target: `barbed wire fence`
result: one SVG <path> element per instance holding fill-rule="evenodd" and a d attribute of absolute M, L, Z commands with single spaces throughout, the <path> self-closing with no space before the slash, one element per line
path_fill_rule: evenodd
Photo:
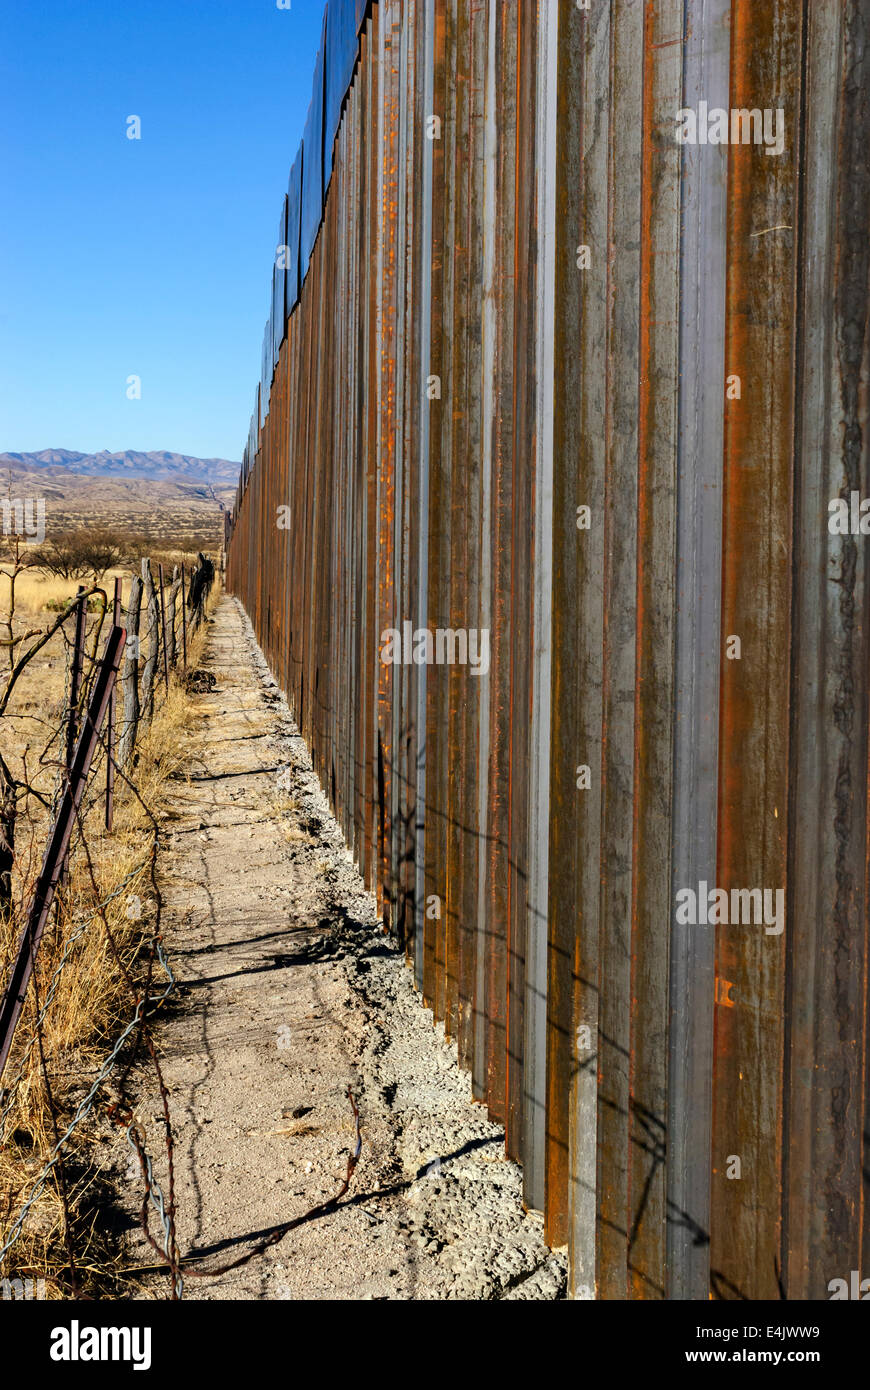
<path fill-rule="evenodd" d="M 151 1030 L 151 1019 L 174 989 L 174 980 L 161 940 L 162 903 L 156 871 L 161 826 L 136 779 L 137 749 L 174 682 L 188 680 L 188 641 L 201 624 L 215 575 L 213 564 L 203 553 L 190 576 L 176 569 L 168 585 L 146 558 L 131 582 L 126 611 L 122 615 L 118 581 L 112 605 L 100 584 L 84 588 L 47 628 L 15 633 L 14 588 L 7 630 L 8 674 L 0 692 L 0 719 L 29 722 L 42 739 L 34 762 L 31 740 L 8 761 L 0 753 L 0 920 L 10 961 L 5 961 L 0 1025 L 0 1151 L 6 1149 L 40 1082 L 48 1115 L 49 1145 L 37 1168 L 6 1192 L 0 1212 L 0 1277 L 6 1287 L 25 1284 L 15 1266 L 16 1248 L 29 1224 L 38 1223 L 40 1198 L 52 1187 L 60 1200 L 67 1265 L 62 1282 L 73 1298 L 79 1290 L 70 1155 L 86 1121 L 99 1111 L 122 1128 L 139 1165 L 144 1192 L 141 1215 L 144 1234 L 171 1274 L 171 1298 L 180 1298 L 183 1291 L 175 1226 L 173 1138 L 169 1100 Z M 64 1065 L 52 1049 L 48 1028 L 65 975 L 80 962 L 84 943 L 97 925 L 129 997 L 129 1014 L 75 1106 L 57 1104 L 50 1068 Z M 122 802 L 138 805 L 142 850 L 120 880 L 105 892 L 91 842 L 111 832 L 116 785 Z M 127 1088 L 134 1069 L 143 1060 L 153 1067 L 161 1097 L 165 1149 L 166 1191 L 159 1181 Z M 49 700 L 36 713 L 11 699 L 37 656 L 61 645 L 64 670 L 60 716 Z M 117 915 L 123 897 L 126 917 L 140 922 L 135 950 L 118 940 Z M 33 875 L 38 827 L 49 826 L 40 873 Z M 39 960 L 40 946 L 50 917 L 50 950 Z M 161 1230 L 156 1240 L 149 1229 L 149 1213 L 156 1213 Z M 138 887 L 147 883 L 149 910 L 144 915 Z M 122 700 L 113 697 L 118 668 Z M 146 621 L 140 637 L 142 600 Z"/>

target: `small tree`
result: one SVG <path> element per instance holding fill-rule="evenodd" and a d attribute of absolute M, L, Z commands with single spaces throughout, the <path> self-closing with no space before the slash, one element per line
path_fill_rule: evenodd
<path fill-rule="evenodd" d="M 87 567 L 85 572 L 91 574 L 97 583 L 101 582 L 107 571 L 121 564 L 125 555 L 125 544 L 122 538 L 110 530 L 92 531 L 85 539 L 82 548 L 83 560 Z"/>
<path fill-rule="evenodd" d="M 37 566 L 56 577 L 68 580 L 78 578 L 87 573 L 83 552 L 84 544 L 83 538 L 72 533 L 52 537 L 35 552 Z"/>
<path fill-rule="evenodd" d="M 16 603 L 16 585 L 18 577 L 22 572 L 38 563 L 35 550 L 23 544 L 19 536 L 14 536 L 8 548 L 0 570 L 0 576 L 10 581 L 6 608 L 0 624 L 5 631 L 5 636 L 0 639 L 0 646 L 6 648 L 8 653 L 8 664 L 11 671 L 15 662 L 15 647 L 30 637 L 39 634 L 40 628 L 16 634 L 15 629 Z"/>
<path fill-rule="evenodd" d="M 67 533 L 52 537 L 36 553 L 34 562 L 54 576 L 65 579 L 76 579 L 91 575 L 98 584 L 109 569 L 121 563 L 124 557 L 125 549 L 122 539 L 112 532 L 104 530 L 92 530 L 87 532 Z"/>

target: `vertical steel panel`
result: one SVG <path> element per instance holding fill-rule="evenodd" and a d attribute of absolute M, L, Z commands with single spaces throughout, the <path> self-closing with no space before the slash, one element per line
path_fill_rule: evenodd
<path fill-rule="evenodd" d="M 508 968 L 508 1062 L 506 1132 L 508 1152 L 523 1159 L 529 1138 L 524 1046 L 527 932 L 529 729 L 531 699 L 532 585 L 532 540 L 535 463 L 535 342 L 533 306 L 536 301 L 536 184 L 534 172 L 537 31 L 531 10 L 517 9 L 517 115 L 514 160 L 516 191 L 513 273 L 516 285 L 523 288 L 513 299 L 513 390 L 511 414 L 512 484 L 510 607 L 511 615 L 510 667 L 509 862 Z"/>
<path fill-rule="evenodd" d="M 604 674 L 601 770 L 602 836 L 607 849 L 601 860 L 601 906 L 598 973 L 599 1003 L 599 1160 L 599 1288 L 602 1298 L 627 1297 L 627 1233 L 629 1229 L 629 1159 L 627 1133 L 629 1110 L 629 1059 L 631 1050 L 632 874 L 636 668 L 637 564 L 638 419 L 640 320 L 641 159 L 643 126 L 643 88 L 634 75 L 643 68 L 643 5 L 631 4 L 615 8 L 610 25 L 611 121 L 609 145 L 610 217 L 607 245 L 607 299 L 606 340 L 610 366 L 605 417 L 606 491 L 604 525 Z"/>
<path fill-rule="evenodd" d="M 581 663 L 581 604 L 589 598 L 581 568 L 585 542 L 577 526 L 577 507 L 586 496 L 580 472 L 584 449 L 580 410 L 591 393 L 584 390 L 583 353 L 579 340 L 582 300 L 588 274 L 577 267 L 577 246 L 583 233 L 582 171 L 584 167 L 584 54 L 587 20 L 570 0 L 560 0 L 555 66 L 559 144 L 553 219 L 553 515 L 552 546 L 550 804 L 549 866 L 561 867 L 548 875 L 546 1204 L 548 1237 L 562 1244 L 572 1239 L 571 1209 L 577 1204 L 577 1239 L 594 1240 L 594 1184 L 588 1189 L 581 1181 L 582 1157 L 576 1146 L 588 1136 L 572 1127 L 572 1097 L 579 1089 L 581 1071 L 594 1070 L 595 1046 L 579 1050 L 574 1041 L 574 966 L 575 941 L 580 939 L 583 910 L 579 872 L 587 842 L 583 835 L 587 800 L 594 792 L 577 788 L 577 766 L 589 760 L 581 746 L 580 693 L 586 682 Z M 588 1251 L 593 1271 L 584 1281 L 594 1286 L 594 1254 Z"/>
<path fill-rule="evenodd" d="M 536 85 L 537 243 L 539 247 L 536 284 L 535 359 L 536 363 L 534 537 L 532 586 L 531 715 L 529 746 L 529 842 L 526 896 L 526 955 L 524 1064 L 526 1095 L 524 1191 L 526 1205 L 543 1211 L 546 1201 L 547 1012 L 549 796 L 551 706 L 551 610 L 553 586 L 553 493 L 555 240 L 557 145 L 558 3 L 544 8 L 538 43 Z"/>
<path fill-rule="evenodd" d="M 510 856 L 510 722 L 512 431 L 513 350 L 515 161 L 514 156 L 517 101 L 516 34 L 511 6 L 498 0 L 495 24 L 495 86 L 500 139 L 496 159 L 494 205 L 494 254 L 496 269 L 493 290 L 495 313 L 493 353 L 494 432 L 490 468 L 491 552 L 491 666 L 489 683 L 486 847 L 484 928 L 489 944 L 485 981 L 486 1063 L 486 1099 L 492 1115 L 504 1121 L 507 1110 L 508 1066 L 508 935 Z"/>
<path fill-rule="evenodd" d="M 402 383 L 399 448 L 403 471 L 403 501 L 400 530 L 403 580 L 402 618 L 412 621 L 417 611 L 419 455 L 419 407 L 415 302 L 419 289 L 419 221 L 422 189 L 419 162 L 422 128 L 419 118 L 419 89 L 417 75 L 418 33 L 418 0 L 411 0 L 402 9 L 401 89 L 403 106 L 400 133 L 403 178 Z M 403 668 L 402 711 L 402 755 L 400 767 L 400 832 L 397 838 L 399 903 L 397 934 L 404 946 L 409 965 L 415 959 L 416 874 L 415 862 L 416 774 L 419 733 L 416 717 L 417 704 L 416 687 L 420 668 L 413 665 Z"/>
<path fill-rule="evenodd" d="M 323 215 L 324 196 L 324 128 L 326 10 L 324 18 L 321 42 L 314 70 L 311 99 L 303 135 L 304 161 L 302 175 L 300 285 L 307 275 L 310 260 Z"/>
<path fill-rule="evenodd" d="M 301 207 L 302 193 L 303 146 L 300 145 L 291 168 L 288 185 L 287 204 L 287 226 L 286 243 L 288 247 L 288 253 L 286 273 L 286 310 L 288 317 L 298 303 L 300 290 Z"/>
<path fill-rule="evenodd" d="M 598 1104 L 598 1071 L 600 1063 L 600 1014 L 598 963 L 601 922 L 600 865 L 604 848 L 601 840 L 604 604 L 604 547 L 607 344 L 608 186 L 610 126 L 610 9 L 602 5 L 583 18 L 582 110 L 577 114 L 581 140 L 582 202 L 573 263 L 579 274 L 579 322 L 562 319 L 563 334 L 580 334 L 576 364 L 565 362 L 569 338 L 564 341 L 561 370 L 565 379 L 575 386 L 580 403 L 579 419 L 569 427 L 578 453 L 572 498 L 568 471 L 563 505 L 573 505 L 576 525 L 579 507 L 589 507 L 589 527 L 576 535 L 576 573 L 566 572 L 566 595 L 576 600 L 577 627 L 564 633 L 577 655 L 577 738 L 569 753 L 575 769 L 589 768 L 589 788 L 581 790 L 574 779 L 578 849 L 576 934 L 573 967 L 576 1063 L 569 1120 L 570 1168 L 570 1242 L 574 1288 L 596 1289 Z M 577 267 L 578 247 L 589 247 L 590 261 L 587 270 Z M 561 649 L 562 631 L 555 631 L 553 644 Z"/>
<path fill-rule="evenodd" d="M 729 152 L 727 319 L 725 453 L 723 548 L 726 556 L 741 554 L 741 563 L 723 566 L 722 637 L 740 636 L 742 656 L 722 662 L 718 866 L 716 883 L 726 890 L 752 885 L 774 893 L 786 886 L 790 615 L 794 242 L 801 13 L 790 0 L 771 3 L 762 13 L 742 0 L 733 0 L 730 109 L 783 109 L 788 137 L 783 154 L 771 157 L 756 145 L 731 145 Z M 711 1278 L 721 1282 L 721 1296 L 779 1297 L 784 972 L 786 935 L 768 934 L 767 928 L 729 925 L 717 930 L 711 1237 Z M 765 284 L 765 315 L 758 315 L 754 290 Z M 740 1181 L 727 1176 L 735 1155 L 741 1162 Z M 740 398 L 733 398 L 735 376 L 740 380 Z"/>
<path fill-rule="evenodd" d="M 801 132 L 803 169 L 797 309 L 801 337 L 797 379 L 793 696 L 788 973 L 787 1144 L 783 1264 L 788 1298 L 825 1299 L 830 1281 L 868 1268 L 868 1054 L 867 765 L 870 590 L 864 536 L 829 532 L 828 509 L 834 499 L 870 495 L 866 396 L 870 349 L 868 286 L 870 191 L 866 150 L 870 136 L 870 4 L 808 5 Z"/>
<path fill-rule="evenodd" d="M 680 151 L 672 136 L 682 77 L 682 0 L 670 0 L 645 12 L 641 241 L 637 617 L 635 721 L 635 799 L 630 1088 L 628 1127 L 629 1160 L 628 1297 L 645 1298 L 665 1297 L 666 1211 L 665 1173 L 667 1118 L 669 942 L 663 926 L 671 917 L 671 863 L 676 501 L 678 430 L 680 192 Z"/>
<path fill-rule="evenodd" d="M 450 0 L 448 59 L 454 76 L 452 101 L 449 108 L 452 206 L 452 301 L 449 308 L 452 323 L 448 401 L 450 428 L 450 608 L 439 621 L 452 630 L 468 630 L 472 580 L 468 566 L 469 539 L 475 528 L 475 493 L 479 460 L 476 449 L 469 448 L 469 249 L 472 142 L 471 12 L 461 0 Z M 468 822 L 466 805 L 470 763 L 476 750 L 466 737 L 465 719 L 473 693 L 467 667 L 451 666 L 439 672 L 439 678 L 446 682 L 448 707 L 447 862 L 447 905 L 448 1017 L 457 1040 L 461 1065 L 467 1066 L 471 1056 L 474 971 L 473 932 L 466 911 L 466 882 L 468 875 L 465 839 Z"/>
<path fill-rule="evenodd" d="M 675 680 L 673 892 L 716 882 L 717 783 L 722 543 L 722 484 L 727 146 L 687 144 L 682 147 L 681 355 L 677 497 L 677 606 Z M 714 934 L 710 926 L 678 924 L 674 913 L 671 932 L 668 1148 L 668 1261 L 669 1297 L 680 1299 L 706 1298 L 708 1289 L 710 1181 L 708 1156 L 711 1142 Z M 687 0 L 685 9 L 683 107 L 697 109 L 702 100 L 713 108 L 729 106 L 729 6 L 726 0 Z"/>
<path fill-rule="evenodd" d="M 417 0 L 423 39 L 422 61 L 419 67 L 422 102 L 417 121 L 417 139 L 421 149 L 422 179 L 420 231 L 420 272 L 417 298 L 419 329 L 418 343 L 419 451 L 418 533 L 418 564 L 416 629 L 428 626 L 429 465 L 430 418 L 432 409 L 429 387 L 432 324 L 433 230 L 433 187 L 434 141 L 424 129 L 433 113 L 435 54 L 435 0 Z M 428 917 L 426 891 L 427 783 L 427 668 L 422 664 L 418 670 L 415 718 L 418 740 L 415 776 L 415 983 L 422 992 L 424 986 L 424 941 Z"/>
<path fill-rule="evenodd" d="M 332 171 L 333 144 L 338 130 L 343 104 L 352 79 L 358 52 L 356 0 L 329 0 L 326 18 L 326 64 L 324 166 L 324 189 L 328 186 Z"/>
<path fill-rule="evenodd" d="M 273 353 L 274 365 L 277 366 L 280 349 L 286 333 L 287 305 L 287 255 L 286 251 L 287 241 L 287 209 L 288 199 L 285 193 L 276 236 L 274 256 L 274 289 L 272 318 L 273 330 Z"/>
<path fill-rule="evenodd" d="M 498 139 L 496 76 L 498 0 L 488 0 L 486 10 L 485 87 L 483 118 L 483 191 L 481 317 L 481 400 L 480 595 L 480 627 L 490 634 L 490 664 L 493 620 L 492 568 L 494 431 L 496 402 L 495 381 L 496 338 L 495 267 L 496 262 Z M 488 1100 L 487 1045 L 489 1025 L 488 1011 L 487 968 L 490 946 L 487 930 L 488 911 L 487 890 L 490 754 L 491 675 L 489 670 L 480 677 L 477 737 L 478 747 L 477 826 L 477 877 L 473 1086 L 475 1099 Z"/>
<path fill-rule="evenodd" d="M 432 179 L 429 373 L 426 381 L 432 383 L 429 407 L 428 460 L 429 486 L 427 556 L 427 624 L 437 626 L 444 611 L 444 511 L 446 503 L 443 456 L 443 420 L 445 413 L 445 342 L 443 316 L 446 242 L 445 181 L 447 176 L 446 151 L 446 0 L 433 0 L 431 112 L 442 121 L 442 138 L 432 142 Z M 443 735 L 445 720 L 442 705 L 443 681 L 435 669 L 426 678 L 426 772 L 425 897 L 427 905 L 424 927 L 423 970 L 423 999 L 434 1011 L 436 1018 L 444 1018 L 444 994 L 445 891 L 443 871 L 446 840 L 446 827 L 442 800 L 446 751 Z"/>

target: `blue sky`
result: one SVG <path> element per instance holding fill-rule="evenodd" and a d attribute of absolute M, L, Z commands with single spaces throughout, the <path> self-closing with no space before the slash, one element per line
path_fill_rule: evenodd
<path fill-rule="evenodd" d="M 259 375 L 263 327 L 269 312 L 272 256 L 289 170 L 303 130 L 322 23 L 323 0 L 293 0 L 290 11 L 266 0 L 0 0 L 0 450 L 31 451 L 53 446 L 80 450 L 165 449 L 207 457 L 241 458 Z M 142 400 L 127 400 L 127 377 L 140 376 Z M 125 137 L 129 115 L 141 117 L 141 141 Z"/>

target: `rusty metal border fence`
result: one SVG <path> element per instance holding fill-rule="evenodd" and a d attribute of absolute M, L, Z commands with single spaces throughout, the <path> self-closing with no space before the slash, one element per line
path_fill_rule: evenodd
<path fill-rule="evenodd" d="M 870 588 L 859 502 L 870 494 L 867 417 L 870 250 L 870 0 L 661 0 L 646 2 L 383 0 L 359 9 L 359 52 L 331 158 L 323 215 L 298 303 L 287 303 L 275 375 L 263 384 L 228 533 L 227 586 L 242 599 L 292 708 L 360 870 L 405 950 L 423 998 L 456 1041 L 477 1097 L 505 1125 L 507 1152 L 523 1162 L 527 1204 L 544 1211 L 549 1240 L 569 1244 L 575 1298 L 827 1299 L 830 1281 L 870 1269 L 868 1067 L 868 715 Z M 714 889 L 784 891 L 785 924 L 691 922 L 676 905 Z M 413 660 L 417 630 L 488 631 L 489 670 Z M 381 660 L 388 629 L 403 642 L 400 665 Z"/>

